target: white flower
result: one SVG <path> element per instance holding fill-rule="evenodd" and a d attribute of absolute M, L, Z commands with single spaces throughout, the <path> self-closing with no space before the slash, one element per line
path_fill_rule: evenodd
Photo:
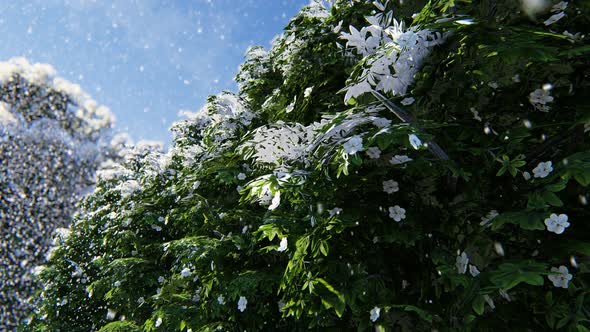
<path fill-rule="evenodd" d="M 566 228 L 570 226 L 570 223 L 568 223 L 568 217 L 566 214 L 562 214 L 558 215 L 554 213 L 552 214 L 551 214 L 549 218 L 546 218 L 544 222 L 546 226 L 548 231 L 553 232 L 557 234 L 562 234 Z"/>
<path fill-rule="evenodd" d="M 408 162 L 413 160 L 406 155 L 395 155 L 390 161 L 391 164 L 395 165 L 407 163 Z"/>
<path fill-rule="evenodd" d="M 162 318 L 159 317 L 156 321 L 155 326 L 156 327 L 162 326 L 160 325 L 163 323 Z"/>
<path fill-rule="evenodd" d="M 239 173 L 237 176 L 238 180 L 242 180 L 246 179 L 246 175 L 243 173 Z"/>
<path fill-rule="evenodd" d="M 543 23 L 547 26 L 552 24 L 560 20 L 561 19 L 566 16 L 564 12 L 560 12 L 560 13 L 555 14 L 550 17 Z"/>
<path fill-rule="evenodd" d="M 481 218 L 481 222 L 480 223 L 481 226 L 487 226 L 492 219 L 493 219 L 500 214 L 498 212 L 497 210 L 491 210 L 486 216 Z"/>
<path fill-rule="evenodd" d="M 271 203 L 268 208 L 268 210 L 273 210 L 277 208 L 280 204 L 280 193 L 281 192 L 277 191 L 272 199 Z"/>
<path fill-rule="evenodd" d="M 220 305 L 224 305 L 225 303 L 224 297 L 223 295 L 219 295 L 217 299 L 217 301 Z"/>
<path fill-rule="evenodd" d="M 344 210 L 342 209 L 337 207 L 333 209 L 328 211 L 330 216 L 338 215 Z"/>
<path fill-rule="evenodd" d="M 395 221 L 399 222 L 403 219 L 405 219 L 405 214 L 406 210 L 397 205 L 396 205 L 392 207 L 389 207 L 389 217 L 395 220 Z"/>
<path fill-rule="evenodd" d="M 529 94 L 529 102 L 538 110 L 544 112 L 548 112 L 550 108 L 547 104 L 554 101 L 554 97 L 550 96 L 550 89 L 537 89 Z"/>
<path fill-rule="evenodd" d="M 242 312 L 244 312 L 246 310 L 247 304 L 248 302 L 246 298 L 242 296 L 241 295 L 238 301 L 238 305 L 237 308 Z"/>
<path fill-rule="evenodd" d="M 190 277 L 191 272 L 189 268 L 184 268 L 181 272 L 181 276 L 184 278 L 188 277 L 189 275 Z"/>
<path fill-rule="evenodd" d="M 422 142 L 415 134 L 411 134 L 410 133 L 409 138 L 410 143 L 414 149 L 418 150 L 421 145 L 422 147 Z"/>
<path fill-rule="evenodd" d="M 354 154 L 359 151 L 363 151 L 362 138 L 362 137 L 356 135 L 352 137 L 342 145 L 344 149 L 347 154 Z"/>
<path fill-rule="evenodd" d="M 551 268 L 551 272 L 555 272 L 555 274 L 552 274 L 548 275 L 548 279 L 552 282 L 555 287 L 568 288 L 568 284 L 570 280 L 572 280 L 573 276 L 569 273 L 568 268 L 562 265 L 558 268 L 554 267 Z"/>
<path fill-rule="evenodd" d="M 381 150 L 377 147 L 371 147 L 367 149 L 366 154 L 372 159 L 377 159 L 379 158 L 381 154 Z"/>
<path fill-rule="evenodd" d="M 310 96 L 313 90 L 313 87 L 309 87 L 305 89 L 304 92 L 304 97 L 306 98 Z"/>
<path fill-rule="evenodd" d="M 459 274 L 464 274 L 466 273 L 469 260 L 469 259 L 466 253 L 464 252 L 462 252 L 462 254 L 456 257 L 456 266 Z"/>
<path fill-rule="evenodd" d="M 523 171 L 523 178 L 527 181 L 531 179 L 531 175 L 530 173 L 525 171 L 524 173 Z"/>
<path fill-rule="evenodd" d="M 470 263 L 469 268 L 469 270 L 470 274 L 474 277 L 478 276 L 480 273 L 480 272 L 475 265 L 471 265 Z"/>
<path fill-rule="evenodd" d="M 405 106 L 413 104 L 415 100 L 413 97 L 407 97 L 409 98 L 404 98 L 400 103 Z"/>
<path fill-rule="evenodd" d="M 159 276 L 158 278 L 158 282 L 161 283 L 162 283 L 166 280 L 165 279 L 163 276 Z"/>
<path fill-rule="evenodd" d="M 399 191 L 399 183 L 393 180 L 386 180 L 388 181 L 383 181 L 383 189 L 386 193 L 391 194 L 395 192 Z"/>
<path fill-rule="evenodd" d="M 119 281 L 115 281 L 114 284 L 115 287 L 120 287 L 121 286 L 121 282 Z"/>
<path fill-rule="evenodd" d="M 490 87 L 493 89 L 497 89 L 499 86 L 497 82 L 489 82 L 488 85 Z"/>
<path fill-rule="evenodd" d="M 537 178 L 544 178 L 548 176 L 553 170 L 551 161 L 546 161 L 548 162 L 541 162 L 533 169 L 534 177 Z"/>
<path fill-rule="evenodd" d="M 285 237 L 281 239 L 279 248 L 277 248 L 277 251 L 282 252 L 286 251 L 288 247 L 288 241 L 286 237 Z"/>
<path fill-rule="evenodd" d="M 375 306 L 370 312 L 370 319 L 373 323 L 374 322 L 380 317 L 380 311 L 381 309 L 379 307 Z"/>

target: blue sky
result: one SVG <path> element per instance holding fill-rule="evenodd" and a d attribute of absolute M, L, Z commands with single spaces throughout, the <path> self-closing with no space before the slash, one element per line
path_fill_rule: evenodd
<path fill-rule="evenodd" d="M 248 46 L 256 44 L 268 47 L 271 39 L 280 32 L 290 18 L 310 0 L 124 0 L 115 1 L 95 0 L 13 0 L 0 2 L 0 33 L 2 40 L 0 47 L 0 59 L 4 60 L 17 56 L 24 56 L 32 62 L 42 62 L 52 64 L 61 76 L 79 84 L 98 102 L 109 107 L 116 117 L 118 130 L 128 132 L 134 140 L 147 139 L 169 142 L 170 136 L 168 129 L 180 110 L 198 110 L 209 95 L 225 90 L 237 90 L 233 78 Z"/>

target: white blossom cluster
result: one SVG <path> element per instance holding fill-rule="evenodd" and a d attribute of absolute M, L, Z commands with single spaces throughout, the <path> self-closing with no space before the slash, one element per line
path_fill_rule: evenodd
<path fill-rule="evenodd" d="M 433 47 L 442 43 L 445 39 L 442 34 L 433 32 L 427 29 L 418 30 L 414 27 L 404 28 L 403 22 L 396 22 L 391 12 L 384 12 L 384 6 L 376 1 L 375 6 L 381 11 L 376 15 L 365 17 L 369 25 L 364 27 L 359 30 L 352 26 L 348 27 L 351 33 L 341 32 L 341 38 L 346 40 L 347 47 L 354 50 L 363 57 L 367 57 L 367 66 L 363 71 L 358 80 L 346 88 L 345 102 L 357 97 L 374 89 L 397 96 L 404 96 L 422 65 L 423 61 L 429 54 Z"/>
<path fill-rule="evenodd" d="M 74 212 L 77 201 L 92 187 L 96 170 L 102 162 L 117 156 L 118 147 L 110 146 L 106 135 L 113 122 L 113 117 L 107 108 L 96 103 L 77 85 L 55 76 L 55 70 L 48 64 L 30 64 L 25 58 L 15 58 L 5 62 L 0 62 L 0 221 L 2 225 L 0 251 L 0 330 L 14 330 L 16 326 L 29 312 L 31 305 L 28 301 L 35 288 L 34 274 L 44 262 L 52 243 L 54 231 L 67 226 Z M 62 239 L 67 235 L 60 231 L 59 235 Z"/>
<path fill-rule="evenodd" d="M 543 112 L 549 112 L 550 108 L 548 104 L 554 102 L 554 97 L 550 93 L 552 86 L 551 84 L 545 84 L 541 89 L 537 89 L 529 94 L 529 102 L 533 105 L 536 110 Z"/>

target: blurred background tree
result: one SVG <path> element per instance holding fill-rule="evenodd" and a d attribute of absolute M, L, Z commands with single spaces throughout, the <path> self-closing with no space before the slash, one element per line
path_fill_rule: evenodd
<path fill-rule="evenodd" d="M 91 190 L 96 170 L 103 161 L 120 158 L 119 152 L 124 140 L 120 137 L 110 143 L 110 129 L 115 121 L 107 107 L 99 105 L 78 86 L 57 76 L 53 68 L 46 64 L 32 64 L 23 58 L 14 58 L 0 64 L 0 221 L 1 225 L 0 266 L 0 331 L 13 330 L 21 320 L 30 313 L 31 304 L 28 299 L 34 294 L 35 288 L 32 275 L 36 267 L 44 263 L 56 230 L 63 232 L 69 224 L 79 198 Z"/>

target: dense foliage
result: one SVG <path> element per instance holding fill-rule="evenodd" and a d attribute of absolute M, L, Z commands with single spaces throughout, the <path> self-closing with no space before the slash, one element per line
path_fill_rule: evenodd
<path fill-rule="evenodd" d="M 93 182 L 94 172 L 100 163 L 116 151 L 105 142 L 106 134 L 112 123 L 112 115 L 106 107 L 98 105 L 76 85 L 56 76 L 53 68 L 45 64 L 31 64 L 23 58 L 14 58 L 0 64 L 0 235 L 2 239 L 0 247 L 0 331 L 14 330 L 20 320 L 30 314 L 31 305 L 27 300 L 36 293 L 32 275 L 35 267 L 45 262 L 45 256 L 51 245 L 54 230 L 67 226 L 79 196 L 89 189 Z"/>
<path fill-rule="evenodd" d="M 587 140 L 590 116 L 590 46 L 587 35 L 590 24 L 589 2 L 562 2 L 539 6 L 543 2 L 434 0 L 410 2 L 344 1 L 313 3 L 294 17 L 269 51 L 257 47 L 250 49 L 238 75 L 239 94 L 226 92 L 210 97 L 204 109 L 173 125 L 174 144 L 166 154 L 139 146 L 122 163 L 100 173 L 96 191 L 85 199 L 69 233 L 59 237 L 52 257 L 39 275 L 43 283 L 38 310 L 27 329 L 72 331 L 355 330 L 427 331 L 434 330 L 496 331 L 500 329 L 537 331 L 553 329 L 588 332 L 590 319 L 588 289 L 589 223 L 590 146 Z"/>

